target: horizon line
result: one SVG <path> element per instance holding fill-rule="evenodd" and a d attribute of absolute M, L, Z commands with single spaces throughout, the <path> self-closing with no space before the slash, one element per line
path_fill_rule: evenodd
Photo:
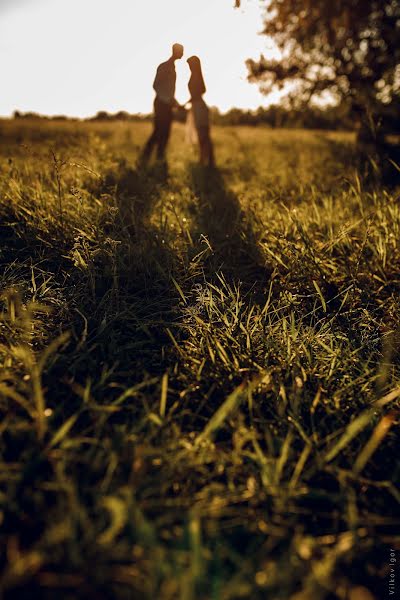
<path fill-rule="evenodd" d="M 20 113 L 21 116 L 30 115 L 45 118 L 53 118 L 60 117 L 72 119 L 83 120 L 94 118 L 100 113 L 105 113 L 110 116 L 115 116 L 120 113 L 124 113 L 131 117 L 150 117 L 153 115 L 153 111 L 147 112 L 137 111 L 139 112 L 133 112 L 123 109 L 112 111 L 104 109 L 100 109 L 93 113 L 84 116 L 80 115 L 63 113 L 44 113 L 33 110 L 22 110 L 17 108 L 8 114 L 0 113 L 0 118 L 5 119 L 10 119 L 15 118 L 15 113 Z M 222 115 L 226 115 L 233 110 L 239 110 L 245 112 L 255 112 L 261 109 L 267 110 L 272 107 L 278 107 L 285 108 L 284 104 L 279 102 L 266 105 L 260 105 L 254 108 L 248 107 L 244 107 L 232 106 L 228 109 L 224 110 L 213 104 L 209 107 L 211 111 L 216 110 Z"/>

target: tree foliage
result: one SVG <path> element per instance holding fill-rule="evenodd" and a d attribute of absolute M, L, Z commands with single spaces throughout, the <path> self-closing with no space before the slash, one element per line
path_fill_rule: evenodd
<path fill-rule="evenodd" d="M 281 52 L 281 60 L 275 60 L 263 55 L 258 61 L 248 60 L 250 80 L 260 82 L 262 91 L 268 92 L 288 84 L 298 102 L 303 102 L 329 91 L 338 102 L 346 98 L 355 107 L 362 107 L 375 114 L 381 112 L 385 105 L 398 102 L 400 94 L 400 2 L 396 0 L 337 0 L 330 2 L 323 0 L 273 0 L 266 2 L 264 34 L 272 38 Z"/>

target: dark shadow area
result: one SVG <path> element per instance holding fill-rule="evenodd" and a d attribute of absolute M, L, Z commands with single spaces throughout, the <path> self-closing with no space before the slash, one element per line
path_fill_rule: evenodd
<path fill-rule="evenodd" d="M 88 266 L 82 269 L 67 258 L 59 265 L 60 255 L 72 252 L 70 241 L 61 248 L 44 244 L 32 224 L 18 223 L 18 235 L 14 232 L 15 216 L 10 213 L 8 222 L 3 220 L 0 231 L 3 247 L 0 256 L 0 274 L 11 269 L 16 274 L 23 304 L 31 300 L 31 267 L 39 263 L 51 283 L 45 294 L 36 293 L 36 301 L 55 307 L 46 322 L 53 339 L 63 331 L 70 330 L 71 336 L 43 372 L 42 385 L 46 392 L 46 404 L 51 413 L 51 431 L 56 431 L 69 419 L 75 417 L 74 429 L 102 441 L 105 455 L 127 444 L 125 436 L 119 433 L 119 428 L 129 431 L 146 427 L 147 413 L 159 404 L 159 377 L 167 371 L 177 358 L 166 329 L 179 313 L 179 296 L 171 281 L 172 273 L 178 280 L 179 262 L 169 238 L 150 223 L 150 215 L 167 180 L 165 165 L 156 165 L 155 169 L 138 172 L 124 166 L 105 177 L 103 193 L 113 187 L 115 204 L 104 210 L 104 227 L 97 227 L 98 240 L 88 249 Z M 21 477 L 10 493 L 11 502 L 4 514 L 5 528 L 2 536 L 19 536 L 25 548 L 38 544 L 46 528 L 48 514 L 43 508 L 55 507 L 59 499 L 56 491 L 44 487 L 53 478 L 53 470 L 31 424 L 25 429 L 11 424 L 0 440 L 9 451 L 2 460 L 23 465 Z M 77 460 L 71 458 L 69 468 L 79 491 L 80 500 L 87 506 L 96 506 L 96 487 L 105 473 L 98 460 L 101 450 L 93 449 Z M 115 470 L 122 481 L 127 481 L 131 475 L 132 455 L 123 455 Z M 100 558 L 89 550 L 82 558 L 83 570 L 90 573 Z M 136 384 L 138 391 L 117 404 L 111 412 L 106 409 L 127 390 Z M 84 598 L 104 597 L 92 591 L 97 585 L 89 577 Z M 64 565 L 69 563 L 68 550 L 63 545 L 62 549 Z M 15 592 L 22 598 L 28 590 L 23 586 Z M 0 553 L 0 567 L 6 563 L 4 553 Z M 35 591 L 30 578 L 29 589 Z"/>
<path fill-rule="evenodd" d="M 250 211 L 243 212 L 238 197 L 226 187 L 222 174 L 218 169 L 209 169 L 193 164 L 189 166 L 190 184 L 194 193 L 198 199 L 195 218 L 195 234 L 199 238 L 204 235 L 210 244 L 212 251 L 205 262 L 207 277 L 212 281 L 218 273 L 223 273 L 228 280 L 239 282 L 243 285 L 245 290 L 262 291 L 268 284 L 270 272 L 265 265 L 265 259 L 262 254 L 251 220 L 255 218 Z"/>
<path fill-rule="evenodd" d="M 56 381 L 60 395 L 65 401 L 56 404 L 69 408 L 61 409 L 62 420 L 81 403 L 71 388 L 73 381 L 83 385 L 89 378 L 93 383 L 92 389 L 110 401 L 125 387 L 164 373 L 172 359 L 166 350 L 172 343 L 165 328 L 177 318 L 179 297 L 170 277 L 179 277 L 180 262 L 174 250 L 170 233 L 152 225 L 150 217 L 168 180 L 168 170 L 165 162 L 157 164 L 140 172 L 123 164 L 105 176 L 97 190 L 92 190 L 96 198 L 101 198 L 105 205 L 93 241 L 85 238 L 78 244 L 71 230 L 59 243 L 59 230 L 45 240 L 33 223 L 24 220 L 10 209 L 1 211 L 2 220 L 0 228 L 0 272 L 4 289 L 13 288 L 20 294 L 23 303 L 28 303 L 32 295 L 32 271 L 37 265 L 44 278 L 49 278 L 49 287 L 39 288 L 35 295 L 37 301 L 49 305 L 52 311 L 48 317 L 54 337 L 68 329 L 73 334 L 54 365 L 44 374 L 44 383 L 51 389 Z M 74 264 L 74 248 L 83 256 L 87 265 Z M 110 372 L 107 377 L 98 377 L 102 369 Z M 45 337 L 40 343 L 48 343 Z M 114 388 L 108 387 L 112 380 Z"/>
<path fill-rule="evenodd" d="M 351 139 L 345 140 L 341 139 L 341 140 L 332 138 L 323 133 L 315 137 L 327 147 L 329 154 L 331 154 L 335 161 L 339 162 L 341 164 L 346 168 L 357 165 L 358 155 L 357 147 Z"/>
<path fill-rule="evenodd" d="M 108 194 L 114 196 L 119 213 L 120 224 L 124 227 L 128 227 L 130 234 L 140 234 L 141 228 L 146 226 L 155 204 L 160 190 L 160 186 L 166 186 L 169 176 L 168 165 L 166 161 L 158 161 L 149 166 L 133 168 L 127 165 L 126 161 L 122 160 L 117 170 L 112 170 L 104 176 L 96 191 L 97 195 Z"/>
<path fill-rule="evenodd" d="M 385 139 L 375 143 L 364 140 L 359 140 L 355 143 L 344 142 L 324 137 L 324 141 L 329 147 L 331 155 L 347 170 L 352 167 L 357 170 L 365 184 L 373 186 L 383 186 L 390 189 L 400 185 L 400 144 L 388 141 Z"/>
<path fill-rule="evenodd" d="M 92 333 L 86 340 L 94 371 L 99 361 L 117 365 L 112 378 L 122 380 L 124 386 L 132 384 L 147 375 L 152 376 L 162 374 L 168 366 L 163 349 L 172 343 L 166 331 L 166 324 L 173 322 L 176 318 L 178 310 L 178 294 L 172 283 L 172 277 L 178 277 L 180 263 L 173 246 L 174 240 L 169 231 L 153 225 L 151 217 L 168 182 L 168 168 L 166 162 L 157 162 L 153 166 L 140 170 L 132 168 L 123 163 L 104 177 L 99 195 L 106 193 L 113 199 L 112 211 L 104 211 L 104 220 L 101 224 L 103 246 L 95 260 L 95 278 L 94 293 L 95 303 L 78 307 L 82 312 L 90 310 L 89 329 Z M 87 358 L 81 348 L 75 359 L 75 368 L 87 370 Z M 126 353 L 130 353 L 129 368 L 126 368 Z"/>
<path fill-rule="evenodd" d="M 378 185 L 382 185 L 390 189 L 400 185 L 400 144 L 392 143 L 385 140 L 376 145 L 370 144 L 360 144 L 359 149 L 359 158 L 361 169 L 368 182 Z"/>

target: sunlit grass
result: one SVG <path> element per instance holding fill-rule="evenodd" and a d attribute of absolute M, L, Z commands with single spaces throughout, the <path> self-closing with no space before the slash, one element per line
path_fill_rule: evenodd
<path fill-rule="evenodd" d="M 194 150 L 186 145 L 184 128 L 175 126 L 167 167 L 158 164 L 137 172 L 136 158 L 149 130 L 149 124 L 3 123 L 0 151 L 0 218 L 2 285 L 0 339 L 1 466 L 0 491 L 2 588 L 8 597 L 185 599 L 290 598 L 312 599 L 346 598 L 354 586 L 382 597 L 385 584 L 386 544 L 398 545 L 399 475 L 398 447 L 400 210 L 396 191 L 363 183 L 350 135 L 228 127 L 214 131 L 218 172 L 199 169 Z"/>

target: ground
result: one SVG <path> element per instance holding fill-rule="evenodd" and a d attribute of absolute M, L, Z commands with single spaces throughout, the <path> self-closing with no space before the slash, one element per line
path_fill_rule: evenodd
<path fill-rule="evenodd" d="M 83 123 L 26 121 L 0 121 L 0 263 L 2 278 L 0 337 L 0 450 L 0 585 L 5 598 L 212 600 L 265 599 L 316 600 L 390 598 L 391 557 L 399 550 L 399 371 L 400 211 L 398 189 L 381 184 L 374 160 L 367 169 L 357 155 L 351 134 L 242 128 L 214 128 L 217 170 L 199 168 L 195 150 L 186 143 L 184 126 L 175 123 L 167 163 L 137 169 L 137 158 L 151 126 L 145 123 Z"/>

